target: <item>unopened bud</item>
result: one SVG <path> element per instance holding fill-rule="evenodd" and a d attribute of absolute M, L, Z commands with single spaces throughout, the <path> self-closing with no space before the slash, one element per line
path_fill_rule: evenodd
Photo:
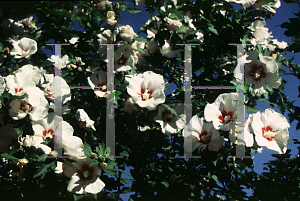
<path fill-rule="evenodd" d="M 9 54 L 10 52 L 9 47 L 6 47 L 5 49 Z"/>
<path fill-rule="evenodd" d="M 80 67 L 78 67 L 78 71 L 81 72 L 84 70 Z"/>
<path fill-rule="evenodd" d="M 103 162 L 102 164 L 104 165 L 99 165 L 102 170 L 106 168 L 107 167 L 107 163 Z"/>
<path fill-rule="evenodd" d="M 77 66 L 73 64 L 70 64 L 71 67 L 75 69 L 77 68 Z"/>
<path fill-rule="evenodd" d="M 28 160 L 24 158 L 25 159 L 21 159 L 18 161 L 20 165 L 21 164 L 23 166 L 27 164 L 28 164 Z"/>
<path fill-rule="evenodd" d="M 97 159 L 98 157 L 98 155 L 96 153 L 92 152 L 91 151 L 91 156 L 93 159 Z"/>
<path fill-rule="evenodd" d="M 51 156 L 57 157 L 58 156 L 58 152 L 54 151 L 52 151 L 48 154 Z"/>
<path fill-rule="evenodd" d="M 118 10 L 119 8 L 119 3 L 117 2 L 116 1 L 115 6 Z"/>
<path fill-rule="evenodd" d="M 275 60 L 276 60 L 277 56 L 277 54 L 273 54 L 271 57 Z"/>

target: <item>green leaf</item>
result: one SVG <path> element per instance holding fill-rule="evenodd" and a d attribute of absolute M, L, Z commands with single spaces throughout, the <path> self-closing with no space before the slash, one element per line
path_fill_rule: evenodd
<path fill-rule="evenodd" d="M 212 179 L 214 179 L 217 183 L 218 179 L 216 175 L 212 175 Z"/>
<path fill-rule="evenodd" d="M 161 182 L 167 189 L 169 187 L 169 183 L 164 181 L 165 182 Z"/>
<path fill-rule="evenodd" d="M 23 130 L 21 126 L 20 128 L 14 128 L 15 131 L 18 135 L 22 133 Z"/>
<path fill-rule="evenodd" d="M 112 176 L 117 174 L 117 170 L 115 169 L 108 169 L 107 166 L 104 170 L 104 172 L 110 175 L 112 175 Z"/>
<path fill-rule="evenodd" d="M 165 104 L 160 104 L 162 105 L 168 110 L 172 113 L 170 114 L 176 115 L 174 116 L 178 117 L 176 110 L 170 107 L 169 105 Z"/>
<path fill-rule="evenodd" d="M 137 13 L 141 12 L 141 9 L 133 7 L 129 7 L 131 8 L 128 8 L 124 11 L 127 11 L 131 13 Z"/>
<path fill-rule="evenodd" d="M 209 26 L 208 29 L 212 32 L 217 35 L 219 35 L 217 31 L 213 26 Z"/>
<path fill-rule="evenodd" d="M 142 42 L 149 43 L 147 39 L 143 37 L 137 37 L 133 39 L 135 40 L 134 41 Z"/>
<path fill-rule="evenodd" d="M 115 169 L 118 171 L 123 173 L 127 175 L 132 179 L 135 179 L 132 177 L 133 176 L 121 169 Z"/>
<path fill-rule="evenodd" d="M 129 155 L 129 153 L 125 150 L 121 152 L 120 155 L 120 156 L 124 156 L 128 157 Z"/>
<path fill-rule="evenodd" d="M 41 176 L 42 179 L 49 170 L 50 169 L 54 169 L 56 166 L 56 161 L 52 161 L 54 162 L 44 165 L 46 164 L 41 165 L 39 169 L 38 168 L 37 172 L 33 177 L 33 178 Z"/>
<path fill-rule="evenodd" d="M 91 153 L 92 151 L 91 147 L 85 140 L 84 144 L 85 148 L 84 153 L 87 155 L 85 156 L 91 157 Z"/>
<path fill-rule="evenodd" d="M 15 157 L 10 155 L 11 154 L 6 153 L 2 153 L 1 156 L 6 159 L 9 160 L 16 160 L 18 161 L 21 160 Z"/>
<path fill-rule="evenodd" d="M 98 166 L 99 165 L 99 161 L 95 160 L 94 160 L 90 163 L 90 167 L 95 166 L 95 165 Z"/>
<path fill-rule="evenodd" d="M 39 162 L 44 162 L 48 156 L 48 154 L 44 154 L 40 156 L 39 156 L 37 160 Z"/>
<path fill-rule="evenodd" d="M 176 31 L 179 32 L 185 32 L 190 29 L 189 28 L 188 26 L 183 24 L 183 25 L 179 27 Z"/>

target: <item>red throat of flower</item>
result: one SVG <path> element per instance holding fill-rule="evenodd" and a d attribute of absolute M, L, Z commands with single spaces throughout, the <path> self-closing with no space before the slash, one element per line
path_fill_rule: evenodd
<path fill-rule="evenodd" d="M 233 111 L 230 111 L 224 110 L 220 113 L 223 115 L 219 115 L 218 118 L 218 119 L 222 121 L 223 124 L 226 124 L 232 121 L 233 121 Z"/>
<path fill-rule="evenodd" d="M 267 126 L 267 127 L 262 128 L 262 136 L 269 141 L 273 141 L 273 139 L 277 134 L 277 133 L 273 131 L 271 126 Z"/>
<path fill-rule="evenodd" d="M 207 132 L 205 129 L 204 131 L 202 131 L 199 135 L 199 139 L 201 139 L 197 141 L 200 143 L 205 144 L 209 144 L 211 142 L 211 138 L 212 134 Z"/>
<path fill-rule="evenodd" d="M 26 101 L 24 100 L 22 100 L 20 101 L 19 110 L 22 110 L 24 112 L 29 113 L 34 110 L 33 106 Z"/>
<path fill-rule="evenodd" d="M 107 90 L 107 83 L 105 82 L 100 82 L 102 83 L 97 83 L 98 88 L 99 86 L 98 90 L 102 92 L 106 92 Z"/>
<path fill-rule="evenodd" d="M 168 123 L 172 122 L 173 115 L 172 115 L 170 111 L 166 109 L 166 110 L 162 112 L 162 119 L 164 122 L 168 122 Z"/>
<path fill-rule="evenodd" d="M 45 130 L 43 131 L 43 135 L 42 139 L 44 140 L 48 137 L 53 138 L 54 134 L 54 130 L 51 128 L 52 129 Z"/>
<path fill-rule="evenodd" d="M 258 66 L 256 63 L 252 63 L 251 65 L 251 69 L 248 74 L 252 79 L 253 77 L 253 80 L 257 82 L 261 80 L 261 78 L 265 78 L 266 77 L 266 73 L 265 73 L 263 65 L 259 64 Z"/>
<path fill-rule="evenodd" d="M 90 165 L 86 163 L 83 163 L 79 168 L 81 169 L 77 169 L 76 173 L 77 175 L 80 179 L 80 181 L 88 181 L 92 180 L 96 170 L 95 171 L 95 166 L 90 167 Z"/>
<path fill-rule="evenodd" d="M 141 96 L 142 101 L 145 101 L 152 98 L 153 96 L 152 97 L 153 89 L 149 90 L 147 89 L 141 88 L 141 91 L 139 95 Z"/>

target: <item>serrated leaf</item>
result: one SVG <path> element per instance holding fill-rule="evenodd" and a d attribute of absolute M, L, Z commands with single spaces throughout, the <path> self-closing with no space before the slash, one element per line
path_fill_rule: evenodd
<path fill-rule="evenodd" d="M 90 163 L 90 167 L 95 166 L 95 165 L 98 166 L 100 164 L 99 161 L 94 160 Z"/>
<path fill-rule="evenodd" d="M 51 167 L 52 166 L 54 165 L 54 169 L 56 167 L 56 163 L 54 160 L 53 162 L 45 165 L 46 164 L 41 165 L 39 169 L 38 168 L 37 172 L 33 177 L 33 178 L 41 176 L 42 179 Z"/>

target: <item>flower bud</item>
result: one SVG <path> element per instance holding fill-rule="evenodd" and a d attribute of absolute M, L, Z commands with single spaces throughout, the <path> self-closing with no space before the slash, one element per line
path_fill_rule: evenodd
<path fill-rule="evenodd" d="M 106 168 L 107 167 L 107 163 L 103 162 L 102 164 L 104 165 L 99 165 L 102 170 Z"/>
<path fill-rule="evenodd" d="M 51 156 L 57 157 L 58 155 L 59 154 L 55 151 L 52 151 L 48 154 Z"/>
<path fill-rule="evenodd" d="M 29 161 L 27 159 L 23 158 L 24 159 L 20 159 L 18 162 L 19 164 L 23 166 L 27 164 L 28 164 Z"/>
<path fill-rule="evenodd" d="M 117 2 L 116 1 L 115 6 L 118 10 L 119 8 L 119 3 Z"/>

